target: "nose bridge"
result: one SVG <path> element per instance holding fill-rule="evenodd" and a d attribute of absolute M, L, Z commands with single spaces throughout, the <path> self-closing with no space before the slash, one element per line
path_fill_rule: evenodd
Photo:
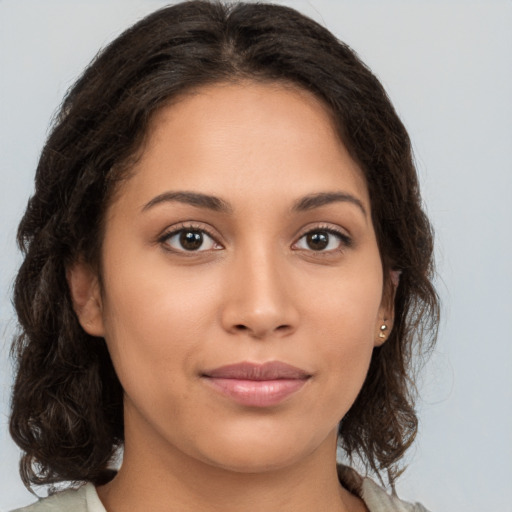
<path fill-rule="evenodd" d="M 279 249 L 276 244 L 261 242 L 255 245 L 250 243 L 244 248 L 240 247 L 235 253 L 232 263 L 232 271 L 223 319 L 226 328 L 233 332 L 245 331 L 253 337 L 262 338 L 270 334 L 291 332 L 297 324 L 298 316 L 290 291 L 286 261 L 286 257 Z"/>

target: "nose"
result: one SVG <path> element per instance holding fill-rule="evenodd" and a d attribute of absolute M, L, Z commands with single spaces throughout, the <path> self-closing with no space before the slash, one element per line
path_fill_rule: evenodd
<path fill-rule="evenodd" d="M 244 334 L 255 339 L 288 336 L 296 330 L 299 320 L 299 315 L 296 305 L 296 297 L 293 293 L 289 273 L 286 267 L 286 259 L 282 256 L 281 262 L 278 256 L 274 256 L 268 251 L 261 250 L 250 254 L 239 254 L 231 263 L 229 270 L 229 275 L 225 283 L 225 298 L 221 312 L 223 328 L 233 334 Z"/>

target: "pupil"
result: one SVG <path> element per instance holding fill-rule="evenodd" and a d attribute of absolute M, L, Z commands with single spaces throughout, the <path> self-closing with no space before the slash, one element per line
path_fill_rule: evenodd
<path fill-rule="evenodd" d="M 317 251 L 321 250 L 326 248 L 329 242 L 329 234 L 326 232 L 314 232 L 316 233 L 311 233 L 307 235 L 307 243 L 310 248 Z"/>
<path fill-rule="evenodd" d="M 186 231 L 181 233 L 180 238 L 180 242 L 183 248 L 189 250 L 196 250 L 200 248 L 203 242 L 203 236 L 201 232 L 195 231 Z"/>

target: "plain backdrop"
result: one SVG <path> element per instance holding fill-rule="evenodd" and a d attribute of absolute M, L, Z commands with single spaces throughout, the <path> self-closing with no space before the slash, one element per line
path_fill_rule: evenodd
<path fill-rule="evenodd" d="M 512 268 L 512 1 L 329 0 L 283 1 L 320 21 L 354 49 L 382 80 L 412 137 L 427 209 L 437 231 L 438 289 L 443 301 L 443 317 L 437 351 L 426 367 L 420 385 L 423 397 L 419 405 L 421 419 L 419 439 L 407 458 L 410 466 L 397 487 L 402 497 L 421 501 L 434 512 L 512 511 Z M 10 299 L 13 279 L 20 259 L 14 242 L 16 227 L 33 187 L 33 172 L 52 117 L 65 92 L 99 48 L 144 15 L 165 4 L 158 0 L 0 0 L 0 336 L 0 511 L 29 503 L 35 498 L 24 489 L 17 473 L 18 452 L 7 432 L 9 393 L 13 373 L 7 353 L 15 323 Z"/>

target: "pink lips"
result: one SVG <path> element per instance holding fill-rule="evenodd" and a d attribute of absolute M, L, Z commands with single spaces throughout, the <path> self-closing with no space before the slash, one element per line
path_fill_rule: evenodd
<path fill-rule="evenodd" d="M 274 361 L 261 364 L 244 362 L 217 368 L 203 373 L 203 378 L 218 391 L 243 405 L 253 407 L 268 407 L 278 404 L 302 388 L 311 375 L 303 370 L 279 361 Z"/>

